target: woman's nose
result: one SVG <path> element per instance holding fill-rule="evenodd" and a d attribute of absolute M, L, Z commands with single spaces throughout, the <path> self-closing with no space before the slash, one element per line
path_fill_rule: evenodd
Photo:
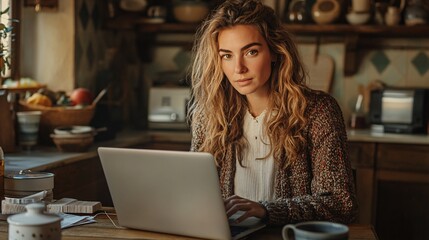
<path fill-rule="evenodd" d="M 243 60 L 239 58 L 237 58 L 235 65 L 235 73 L 241 74 L 247 72 L 247 68 Z"/>

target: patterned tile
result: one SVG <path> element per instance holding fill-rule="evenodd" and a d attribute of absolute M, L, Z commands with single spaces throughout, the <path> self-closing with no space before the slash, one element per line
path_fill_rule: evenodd
<path fill-rule="evenodd" d="M 390 61 L 390 63 L 384 71 L 382 72 L 380 80 L 391 86 L 404 86 L 406 83 L 407 68 L 408 60 L 407 56 L 406 51 L 402 50 L 392 49 L 388 49 L 384 51 L 384 52 Z"/>
<path fill-rule="evenodd" d="M 88 8 L 87 3 L 86 1 L 82 1 L 82 3 L 81 7 L 79 11 L 79 19 L 82 24 L 84 30 L 85 29 L 87 28 L 90 16 L 88 15 L 90 14 Z"/>
<path fill-rule="evenodd" d="M 94 4 L 94 5 L 91 16 L 93 24 L 95 29 L 100 29 L 101 25 L 101 19 L 102 21 L 100 14 L 100 5 L 98 1 L 97 0 Z"/>
<path fill-rule="evenodd" d="M 407 56 L 409 60 L 407 67 L 408 70 L 407 75 L 407 86 L 414 87 L 429 87 L 429 71 L 428 71 L 424 74 L 421 73 L 415 65 L 416 59 L 420 59 L 417 57 L 423 53 L 428 56 L 429 56 L 429 51 L 416 50 L 412 49 L 407 51 Z"/>
<path fill-rule="evenodd" d="M 75 44 L 75 64 L 77 65 L 81 60 L 83 52 L 81 44 L 79 40 L 80 39 L 76 39 Z"/>
<path fill-rule="evenodd" d="M 382 73 L 388 66 L 390 62 L 389 58 L 386 55 L 383 51 L 377 51 L 373 56 L 371 59 L 372 64 L 373 64 L 379 73 Z"/>
<path fill-rule="evenodd" d="M 371 51 L 364 49 L 363 49 L 359 51 L 359 56 L 361 59 L 358 71 L 355 75 L 351 76 L 353 80 L 357 82 L 358 84 L 367 85 L 370 81 L 381 78 L 381 75 L 379 71 L 376 67 L 372 62 L 372 60 L 377 53 L 378 52 Z M 357 91 L 357 89 L 353 89 L 353 91 Z"/>
<path fill-rule="evenodd" d="M 396 49 L 392 50 L 385 50 L 386 54 L 391 61 L 391 62 L 388 67 L 388 71 L 390 68 L 394 68 L 403 78 L 405 76 L 407 71 L 407 67 L 409 60 L 407 56 L 407 51 L 403 49 Z"/>
<path fill-rule="evenodd" d="M 179 71 L 184 72 L 186 71 L 191 59 L 191 53 L 188 51 L 184 49 L 181 49 L 174 57 L 174 59 L 173 59 L 176 64 Z"/>
<path fill-rule="evenodd" d="M 92 68 L 94 63 L 94 51 L 92 42 L 90 42 L 87 49 L 86 54 L 87 52 L 87 57 L 89 65 L 89 68 Z"/>
<path fill-rule="evenodd" d="M 415 68 L 422 76 L 427 72 L 429 71 L 429 58 L 424 52 L 420 52 L 412 59 L 412 63 Z"/>

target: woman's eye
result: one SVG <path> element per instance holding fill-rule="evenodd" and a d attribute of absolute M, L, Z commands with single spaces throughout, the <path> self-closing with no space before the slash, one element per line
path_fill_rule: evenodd
<path fill-rule="evenodd" d="M 220 58 L 227 60 L 231 58 L 231 55 L 229 54 L 225 54 L 220 56 L 222 57 Z"/>
<path fill-rule="evenodd" d="M 258 51 L 256 50 L 251 50 L 249 51 L 248 51 L 247 55 L 253 56 L 258 54 Z"/>

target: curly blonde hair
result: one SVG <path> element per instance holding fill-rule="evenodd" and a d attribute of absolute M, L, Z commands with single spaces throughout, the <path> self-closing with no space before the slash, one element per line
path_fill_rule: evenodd
<path fill-rule="evenodd" d="M 307 105 L 304 91 L 308 90 L 305 84 L 306 73 L 303 68 L 296 45 L 271 8 L 264 5 L 258 0 L 227 0 L 220 5 L 200 27 L 196 34 L 196 38 L 193 48 L 193 59 L 190 75 L 192 83 L 192 97 L 189 107 L 189 119 L 202 121 L 204 128 L 204 141 L 198 150 L 212 153 L 218 164 L 226 157 L 227 149 L 231 145 L 238 154 L 246 149 L 247 143 L 243 136 L 243 119 L 248 107 L 246 97 L 238 93 L 231 85 L 222 71 L 221 62 L 218 51 L 218 34 L 222 29 L 237 25 L 255 25 L 266 41 L 272 54 L 277 57 L 272 67 L 272 72 L 269 82 L 270 93 L 269 100 L 269 110 L 275 113 L 265 120 L 265 130 L 271 145 L 271 153 L 276 161 L 281 165 L 286 166 L 295 159 L 305 144 L 305 140 L 303 130 L 306 124 L 305 110 Z M 282 161 L 285 152 L 287 157 L 287 162 Z M 241 154 L 236 155 L 241 164 Z"/>

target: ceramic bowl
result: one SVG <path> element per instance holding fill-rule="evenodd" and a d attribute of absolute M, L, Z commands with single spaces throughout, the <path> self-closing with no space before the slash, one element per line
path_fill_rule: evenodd
<path fill-rule="evenodd" d="M 82 134 L 92 133 L 94 132 L 94 128 L 90 126 L 85 126 L 73 125 L 71 126 L 66 126 L 58 127 L 54 129 L 54 133 L 58 135 L 65 135 Z"/>
<path fill-rule="evenodd" d="M 201 21 L 207 16 L 209 12 L 209 8 L 206 3 L 197 1 L 175 1 L 177 2 L 173 2 L 173 13 L 176 20 L 180 22 L 187 23 L 197 23 Z"/>
<path fill-rule="evenodd" d="M 335 22 L 339 17 L 341 13 L 341 9 L 340 5 L 337 0 L 319 0 L 313 5 L 312 10 L 312 17 L 314 21 L 318 24 L 329 24 Z"/>
<path fill-rule="evenodd" d="M 347 14 L 346 15 L 347 22 L 352 25 L 360 25 L 368 23 L 371 17 L 371 14 L 368 12 L 354 12 L 352 11 Z"/>
<path fill-rule="evenodd" d="M 85 133 L 83 134 L 51 134 L 51 137 L 53 141 L 57 147 L 61 152 L 84 152 L 86 151 L 92 146 L 94 138 L 95 133 Z"/>
<path fill-rule="evenodd" d="M 143 11 L 147 5 L 147 0 L 122 0 L 119 2 L 119 6 L 122 10 L 126 11 L 135 12 Z"/>

